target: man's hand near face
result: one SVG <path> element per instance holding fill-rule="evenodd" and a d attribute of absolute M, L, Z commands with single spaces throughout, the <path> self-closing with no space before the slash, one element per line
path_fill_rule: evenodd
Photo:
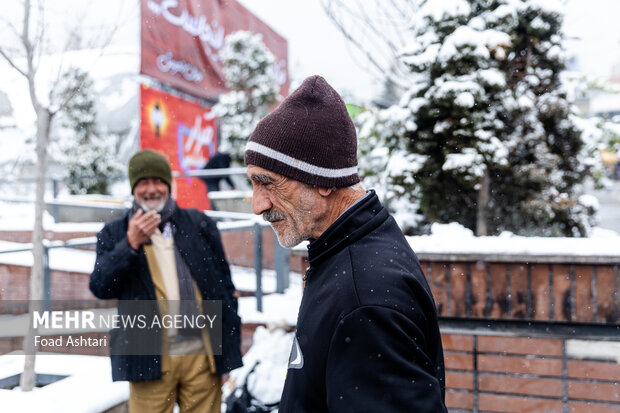
<path fill-rule="evenodd" d="M 161 215 L 155 211 L 144 213 L 142 209 L 138 209 L 129 222 L 127 234 L 127 239 L 130 246 L 137 251 L 150 237 L 155 231 L 161 221 Z"/>

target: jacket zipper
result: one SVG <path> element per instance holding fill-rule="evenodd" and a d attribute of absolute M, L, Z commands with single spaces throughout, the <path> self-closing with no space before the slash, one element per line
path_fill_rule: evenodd
<path fill-rule="evenodd" d="M 307 282 L 307 280 L 310 274 L 311 274 L 312 268 L 310 265 L 309 267 L 307 267 L 306 271 L 302 279 L 305 282 Z"/>

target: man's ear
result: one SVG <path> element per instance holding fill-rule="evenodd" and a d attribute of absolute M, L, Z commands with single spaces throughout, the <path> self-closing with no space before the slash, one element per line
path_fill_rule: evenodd
<path fill-rule="evenodd" d="M 332 194 L 335 190 L 335 188 L 328 188 L 318 187 L 318 191 L 321 196 L 326 197 L 327 197 Z"/>

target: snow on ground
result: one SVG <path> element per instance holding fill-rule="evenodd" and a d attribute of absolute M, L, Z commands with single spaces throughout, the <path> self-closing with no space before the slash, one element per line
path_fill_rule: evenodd
<path fill-rule="evenodd" d="M 231 393 L 234 387 L 242 387 L 246 380 L 248 378 L 248 388 L 251 394 L 264 403 L 271 403 L 279 401 L 284 385 L 293 338 L 293 333 L 287 333 L 281 329 L 269 330 L 263 327 L 257 327 L 253 337 L 253 345 L 243 357 L 244 366 L 231 372 L 229 382 L 223 386 L 223 400 Z M 253 373 L 248 377 L 248 372 L 256 365 Z"/>
<path fill-rule="evenodd" d="M 297 314 L 302 294 L 302 278 L 301 274 L 291 272 L 289 275 L 289 287 L 284 294 L 273 294 L 276 290 L 276 273 L 272 270 L 262 270 L 261 286 L 263 293 L 269 293 L 262 298 L 263 308 L 262 312 L 257 311 L 257 299 L 254 297 L 243 297 L 239 298 L 239 313 L 244 323 L 257 323 L 269 325 L 294 326 L 297 321 Z M 253 268 L 247 268 L 235 266 L 231 266 L 233 281 L 237 290 L 244 291 L 256 291 L 256 275 Z"/>
<path fill-rule="evenodd" d="M 301 302 L 302 292 L 302 288 L 300 285 L 296 286 L 292 285 L 284 294 L 272 294 L 263 297 L 263 312 L 257 312 L 256 297 L 243 297 L 239 299 L 239 313 L 244 323 L 263 323 L 269 325 L 283 325 L 294 326 L 297 322 L 298 309 Z M 296 277 L 293 273 L 291 279 L 296 278 L 301 279 L 301 274 Z"/>
<path fill-rule="evenodd" d="M 2 411 L 11 412 L 87 413 L 99 413 L 116 405 L 128 399 L 129 387 L 127 382 L 112 382 L 110 360 L 106 357 L 50 354 L 41 353 L 37 354 L 35 370 L 37 374 L 44 374 L 65 375 L 69 377 L 40 388 L 36 388 L 31 392 L 22 392 L 17 389 L 13 390 L 0 389 L 0 404 Z M 10 354 L 0 356 L 0 379 L 22 373 L 24 362 L 24 355 Z"/>
<path fill-rule="evenodd" d="M 98 413 L 111 408 L 127 400 L 129 395 L 128 382 L 111 382 L 110 360 L 106 357 L 38 353 L 36 360 L 35 373 L 69 376 L 56 382 L 29 392 L 21 392 L 18 388 L 10 390 L 0 389 L 0 405 L 3 411 L 15 412 L 20 411 L 28 412 L 43 411 L 51 413 Z M 269 330 L 263 327 L 258 327 L 253 337 L 254 344 L 243 358 L 244 366 L 231 372 L 229 381 L 223 385 L 223 401 L 238 386 L 242 386 L 247 378 L 249 391 L 260 401 L 270 403 L 278 401 L 282 391 L 286 375 L 293 334 L 280 329 Z M 20 374 L 24 364 L 24 356 L 19 354 L 0 355 L 0 379 Z M 253 374 L 247 377 L 248 373 L 258 362 Z"/>

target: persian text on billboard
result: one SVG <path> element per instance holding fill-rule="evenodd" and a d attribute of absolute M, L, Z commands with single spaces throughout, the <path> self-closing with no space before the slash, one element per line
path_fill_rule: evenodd
<path fill-rule="evenodd" d="M 288 91 L 287 46 L 286 40 L 242 6 L 234 0 L 141 0 L 141 73 L 145 74 L 193 95 L 209 99 L 213 99 L 226 90 L 224 77 L 219 56 L 226 35 L 238 30 L 245 30 L 262 35 L 263 41 L 276 58 L 276 78 L 281 87 L 280 92 L 285 97 Z"/>

